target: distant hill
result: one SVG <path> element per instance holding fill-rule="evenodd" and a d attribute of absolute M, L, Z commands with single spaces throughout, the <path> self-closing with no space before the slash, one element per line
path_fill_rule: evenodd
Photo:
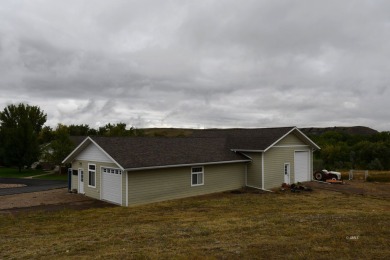
<path fill-rule="evenodd" d="M 192 135 L 194 129 L 173 128 L 172 128 L 143 128 L 145 129 L 141 129 L 144 133 L 145 136 L 168 137 L 186 137 Z"/>
<path fill-rule="evenodd" d="M 303 133 L 313 135 L 320 135 L 326 132 L 333 131 L 355 135 L 373 135 L 379 132 L 368 127 L 360 126 L 353 126 L 351 127 L 327 127 L 321 128 L 317 127 L 305 128 L 299 128 Z M 183 137 L 190 136 L 203 130 L 199 129 L 194 129 L 172 128 L 146 128 L 141 130 L 143 130 L 146 136 L 155 136 L 176 137 L 178 136 Z"/>
<path fill-rule="evenodd" d="M 376 134 L 379 132 L 378 131 L 371 128 L 362 126 L 343 127 L 339 126 L 341 127 L 329 127 L 319 128 L 315 127 L 309 128 L 300 128 L 301 131 L 306 134 L 316 135 L 320 135 L 327 132 L 331 131 L 349 134 L 352 135 L 371 135 Z"/>

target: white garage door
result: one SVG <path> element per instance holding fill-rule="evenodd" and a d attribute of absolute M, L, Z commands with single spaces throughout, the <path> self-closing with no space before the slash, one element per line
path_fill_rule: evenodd
<path fill-rule="evenodd" d="M 310 181 L 309 166 L 309 152 L 307 151 L 296 151 L 295 154 L 294 164 L 295 182 L 299 182 Z"/>
<path fill-rule="evenodd" d="M 121 193 L 122 193 L 121 183 L 122 171 L 117 169 L 103 168 L 102 169 L 102 199 L 108 201 L 118 204 L 122 204 L 122 197 Z"/>

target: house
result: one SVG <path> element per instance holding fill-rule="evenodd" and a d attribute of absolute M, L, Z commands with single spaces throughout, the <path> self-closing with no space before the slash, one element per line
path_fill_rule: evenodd
<path fill-rule="evenodd" d="M 199 195 L 237 189 L 247 186 L 264 190 L 268 190 L 279 186 L 283 183 L 310 181 L 313 170 L 312 166 L 313 150 L 321 149 L 296 127 L 285 127 L 281 128 L 231 129 L 213 129 L 196 131 L 189 137 L 166 138 L 162 137 L 86 137 L 62 162 L 72 164 L 73 173 L 70 180 L 71 188 L 87 196 L 125 206 L 135 205 Z"/>

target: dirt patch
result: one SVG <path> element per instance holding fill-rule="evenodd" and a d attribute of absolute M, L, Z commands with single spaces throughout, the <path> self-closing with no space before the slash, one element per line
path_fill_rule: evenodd
<path fill-rule="evenodd" d="M 80 194 L 69 193 L 65 187 L 64 189 L 55 189 L 46 191 L 26 193 L 10 195 L 1 196 L 0 213 L 14 213 L 30 211 L 55 211 L 67 209 L 83 209 L 105 207 L 114 207 L 115 205 L 102 201 L 93 199 Z"/>
<path fill-rule="evenodd" d="M 346 180 L 343 184 L 333 184 L 318 182 L 310 182 L 305 184 L 314 189 L 321 189 L 334 191 L 341 192 L 347 194 L 364 195 L 368 196 L 372 196 L 382 198 L 390 198 L 390 183 L 367 182 L 360 180 L 349 180 L 351 181 Z"/>
<path fill-rule="evenodd" d="M 69 193 L 67 188 L 63 188 L 44 191 L 1 196 L 0 213 L 13 213 L 39 211 L 57 211 L 67 209 L 75 209 L 80 210 L 92 208 L 112 207 L 116 207 L 116 205 L 90 198 L 80 194 Z M 353 180 L 351 181 L 345 181 L 345 184 L 332 184 L 316 182 L 309 182 L 304 184 L 309 187 L 310 187 L 314 190 L 327 190 L 345 193 L 346 194 L 367 195 L 382 198 L 390 198 L 390 183 L 375 183 Z M 239 194 L 248 192 L 248 190 L 240 191 Z M 254 190 L 258 192 L 264 193 L 264 191 Z"/>

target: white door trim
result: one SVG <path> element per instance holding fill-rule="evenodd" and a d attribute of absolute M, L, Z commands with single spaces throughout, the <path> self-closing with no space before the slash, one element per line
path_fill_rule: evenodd
<path fill-rule="evenodd" d="M 284 183 L 289 184 L 290 184 L 290 173 L 291 175 L 290 163 L 284 163 Z"/>
<path fill-rule="evenodd" d="M 84 190 L 84 172 L 82 168 L 79 168 L 78 171 L 78 193 L 84 194 L 85 193 Z"/>

